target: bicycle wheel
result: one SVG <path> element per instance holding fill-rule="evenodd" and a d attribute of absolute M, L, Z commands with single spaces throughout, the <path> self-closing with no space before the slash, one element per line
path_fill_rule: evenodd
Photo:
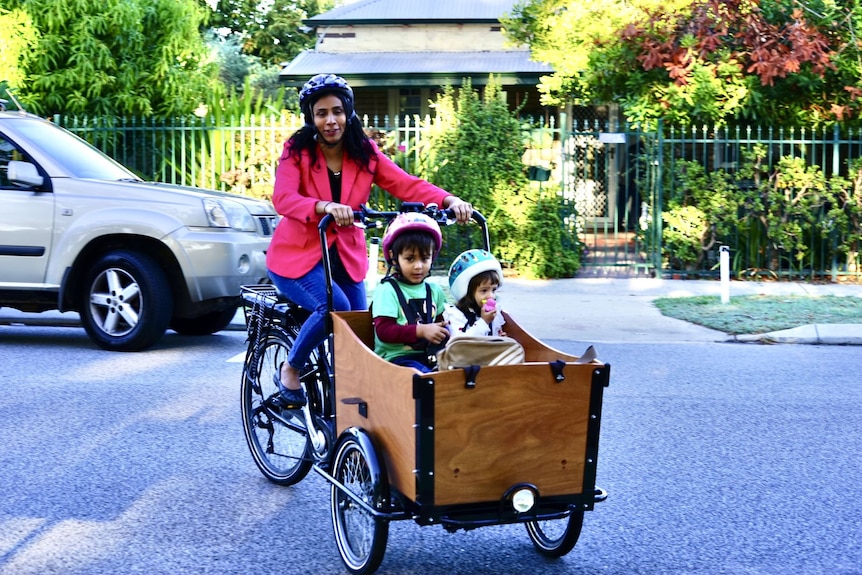
<path fill-rule="evenodd" d="M 302 480 L 312 467 L 307 430 L 301 410 L 282 410 L 272 403 L 278 391 L 272 377 L 287 358 L 288 353 L 295 340 L 298 327 L 288 325 L 287 329 L 271 328 L 267 336 L 260 341 L 251 358 L 251 363 L 257 358 L 255 365 L 245 365 L 241 389 L 241 402 L 244 433 L 253 458 L 260 471 L 272 482 L 283 485 L 292 485 Z"/>
<path fill-rule="evenodd" d="M 543 555 L 550 557 L 560 557 L 565 555 L 573 549 L 578 540 L 582 527 L 584 515 L 584 511 L 574 511 L 566 518 L 541 521 L 532 521 L 525 523 L 526 528 L 530 538 L 537 550 Z"/>
<path fill-rule="evenodd" d="M 377 518 L 353 499 L 339 487 L 333 484 L 331 488 L 331 513 L 335 537 L 339 552 L 346 567 L 352 574 L 363 575 L 373 573 L 382 562 L 388 538 L 389 521 L 385 519 Z M 373 509 L 379 509 L 388 499 L 388 481 L 367 435 L 349 429 L 335 452 L 332 469 L 334 478 Z"/>

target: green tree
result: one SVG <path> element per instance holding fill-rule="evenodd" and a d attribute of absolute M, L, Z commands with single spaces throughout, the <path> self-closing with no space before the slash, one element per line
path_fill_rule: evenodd
<path fill-rule="evenodd" d="M 22 84 L 24 79 L 24 72 L 21 68 L 20 63 L 21 58 L 33 48 L 37 40 L 37 33 L 29 16 L 21 9 L 4 10 L 2 1 L 0 4 L 0 68 L 2 75 L 0 81 L 12 86 L 18 86 Z"/>
<path fill-rule="evenodd" d="M 420 158 L 419 172 L 421 176 L 471 202 L 487 217 L 492 243 L 504 259 L 511 259 L 508 246 L 515 242 L 517 226 L 524 219 L 523 198 L 517 196 L 517 191 L 528 186 L 521 157 L 524 152 L 518 121 L 498 96 L 499 87 L 492 78 L 481 97 L 467 78 L 459 91 L 448 85 L 434 104 L 437 115 L 428 126 L 429 143 Z"/>
<path fill-rule="evenodd" d="M 751 120 L 791 125 L 859 121 L 862 113 L 862 54 L 857 38 L 862 22 L 862 7 L 858 1 L 816 0 L 639 0 L 589 3 L 584 0 L 527 0 L 517 5 L 505 23 L 509 36 L 539 47 L 535 56 L 555 67 L 556 73 L 541 86 L 547 97 L 562 101 L 572 98 L 586 103 L 618 102 L 629 120 L 649 124 L 659 117 L 679 121 L 729 122 Z"/>
<path fill-rule="evenodd" d="M 298 98 L 295 91 L 285 92 L 279 80 L 279 66 L 265 66 L 259 57 L 243 53 L 240 38 L 236 35 L 222 35 L 210 30 L 205 33 L 206 41 L 216 58 L 219 70 L 219 79 L 226 88 L 233 89 L 240 94 L 250 89 L 254 95 L 262 95 L 265 99 L 270 100 L 277 97 L 281 98 L 276 109 L 288 108 L 298 110 Z"/>
<path fill-rule="evenodd" d="M 242 53 L 260 58 L 264 65 L 279 65 L 296 57 L 301 51 L 313 47 L 315 42 L 314 31 L 303 26 L 302 21 L 330 9 L 333 5 L 333 0 L 219 0 L 215 2 L 208 0 L 198 0 L 202 6 L 207 6 L 209 12 L 208 25 L 212 28 L 236 37 L 241 41 Z"/>
<path fill-rule="evenodd" d="M 213 66 L 199 30 L 205 14 L 194 0 L 0 0 L 0 23 L 25 17 L 36 34 L 33 49 L 17 53 L 18 78 L 10 82 L 27 110 L 43 115 L 64 114 L 130 115 L 167 117 L 188 114 L 200 104 L 201 96 L 212 84 Z"/>

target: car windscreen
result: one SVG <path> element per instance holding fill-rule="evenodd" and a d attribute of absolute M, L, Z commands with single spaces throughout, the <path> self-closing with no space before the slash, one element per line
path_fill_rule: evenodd
<path fill-rule="evenodd" d="M 56 162 L 60 164 L 75 177 L 104 180 L 111 180 L 138 179 L 135 175 L 118 164 L 97 149 L 70 133 L 49 123 L 36 120 L 23 120 L 16 124 L 19 131 L 29 139 Z"/>

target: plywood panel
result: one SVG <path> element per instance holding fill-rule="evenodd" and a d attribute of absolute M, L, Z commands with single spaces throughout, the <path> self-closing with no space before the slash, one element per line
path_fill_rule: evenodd
<path fill-rule="evenodd" d="M 542 496 L 582 493 L 592 373 L 596 366 L 568 364 L 565 370 L 566 380 L 557 384 L 547 364 L 533 364 L 484 368 L 480 372 L 474 389 L 466 389 L 454 372 L 438 376 L 435 385 L 435 505 L 445 505 L 499 500 L 513 484 L 524 482 L 535 484 Z"/>
<path fill-rule="evenodd" d="M 345 312 L 333 314 L 335 361 L 337 416 L 337 434 L 352 426 L 362 427 L 371 433 L 386 462 L 391 485 L 410 498 L 415 499 L 416 488 L 415 479 L 415 403 L 412 397 L 412 377 L 416 370 L 395 365 L 380 358 L 364 342 L 371 334 L 371 316 L 369 312 Z M 367 417 L 360 416 L 357 399 L 367 404 Z"/>
<path fill-rule="evenodd" d="M 575 357 L 545 346 L 507 317 L 507 333 L 524 344 L 529 362 L 517 365 L 481 368 L 474 389 L 466 389 L 463 369 L 433 374 L 434 429 L 433 449 L 434 505 L 448 505 L 498 500 L 510 486 L 524 481 L 536 485 L 542 496 L 582 494 L 593 371 L 602 363 L 574 364 Z M 413 397 L 413 369 L 396 366 L 377 357 L 369 347 L 373 337 L 369 312 L 346 312 L 334 314 L 337 417 L 338 433 L 350 426 L 362 427 L 372 434 L 386 461 L 391 485 L 415 502 L 416 498 L 416 403 Z M 565 380 L 557 383 L 548 362 L 566 360 Z M 357 400 L 367 403 L 367 417 L 360 415 Z"/>

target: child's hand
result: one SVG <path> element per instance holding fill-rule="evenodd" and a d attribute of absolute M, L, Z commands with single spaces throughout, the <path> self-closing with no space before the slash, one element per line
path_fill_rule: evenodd
<path fill-rule="evenodd" d="M 483 304 L 481 310 L 480 317 L 490 326 L 497 313 L 496 305 L 496 301 L 493 299 L 488 299 L 483 301 Z"/>
<path fill-rule="evenodd" d="M 430 324 L 417 324 L 416 329 L 418 339 L 419 338 L 423 338 L 434 344 L 442 343 L 449 336 L 449 332 L 446 327 L 447 321 L 441 321 Z"/>

